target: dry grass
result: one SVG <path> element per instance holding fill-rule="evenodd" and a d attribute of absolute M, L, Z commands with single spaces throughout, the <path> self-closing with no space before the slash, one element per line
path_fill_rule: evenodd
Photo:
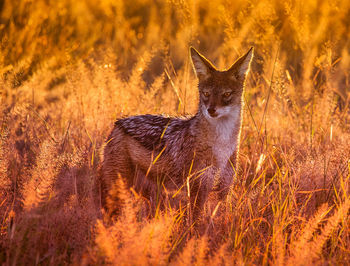
<path fill-rule="evenodd" d="M 0 215 L 0 260 L 4 265 L 27 264 L 110 264 L 126 265 L 171 264 L 223 265 L 230 264 L 350 264 L 349 194 L 350 144 L 350 53 L 350 1 L 266 1 L 184 1 L 176 0 L 100 1 L 86 0 L 80 1 L 6 0 L 0 3 Z M 127 189 L 120 178 L 115 189 L 124 199 L 120 217 L 113 219 L 101 211 L 98 170 L 102 145 L 117 117 L 145 113 L 187 114 L 196 111 L 198 95 L 188 53 L 190 45 L 194 45 L 221 68 L 227 67 L 238 56 L 254 45 L 256 54 L 248 80 L 245 96 L 246 101 L 240 153 L 240 175 L 229 198 L 219 206 L 213 194 L 206 206 L 201 226 L 195 230 L 187 227 L 184 220 L 186 210 L 161 209 L 153 218 L 148 217 L 147 202 Z"/>

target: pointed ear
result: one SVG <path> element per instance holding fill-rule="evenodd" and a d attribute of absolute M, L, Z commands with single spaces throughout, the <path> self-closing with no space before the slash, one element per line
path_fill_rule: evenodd
<path fill-rule="evenodd" d="M 209 77 L 210 73 L 215 70 L 215 67 L 202 55 L 194 48 L 190 46 L 190 50 L 193 67 L 196 74 L 199 80 L 203 80 Z"/>
<path fill-rule="evenodd" d="M 229 69 L 228 72 L 233 74 L 235 78 L 242 80 L 244 80 L 250 69 L 250 65 L 253 57 L 254 52 L 254 48 L 252 46 L 249 51 L 244 55 L 237 60 Z"/>

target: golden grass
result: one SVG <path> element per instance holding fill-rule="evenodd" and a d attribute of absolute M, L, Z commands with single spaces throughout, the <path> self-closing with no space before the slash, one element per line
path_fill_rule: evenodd
<path fill-rule="evenodd" d="M 350 59 L 349 48 L 350 2 L 343 0 L 334 2 L 322 0 L 294 1 L 212 1 L 148 0 L 126 1 L 82 1 L 6 0 L 0 7 L 0 222 L 0 260 L 4 265 L 27 264 L 116 264 L 121 265 L 170 264 L 174 265 L 279 264 L 342 264 L 350 262 L 349 206 L 350 150 L 350 92 L 349 87 Z M 112 193 L 119 193 L 124 198 L 119 218 L 112 218 L 102 211 L 98 170 L 101 159 L 101 150 L 115 119 L 122 116 L 145 113 L 164 113 L 174 115 L 194 114 L 198 99 L 195 79 L 189 59 L 189 45 L 195 46 L 219 67 L 224 68 L 251 46 L 255 47 L 255 57 L 247 83 L 240 155 L 240 174 L 227 201 L 218 204 L 215 195 L 211 195 L 199 228 L 189 228 L 185 223 L 186 209 L 159 208 L 154 217 L 150 217 L 147 201 L 126 188 L 121 178 Z"/>

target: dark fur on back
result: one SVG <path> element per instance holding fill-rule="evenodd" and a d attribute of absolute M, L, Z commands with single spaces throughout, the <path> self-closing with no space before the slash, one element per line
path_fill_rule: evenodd
<path fill-rule="evenodd" d="M 122 130 L 126 135 L 130 136 L 140 143 L 144 147 L 150 151 L 163 149 L 166 142 L 171 141 L 176 132 L 184 129 L 189 126 L 189 120 L 194 118 L 179 118 L 171 117 L 173 118 L 157 115 L 153 115 L 147 114 L 145 115 L 141 115 L 120 119 L 115 122 L 115 126 Z"/>
<path fill-rule="evenodd" d="M 165 128 L 169 123 L 171 119 L 166 117 L 161 116 L 147 115 L 141 115 L 137 116 L 120 119 L 115 122 L 115 126 L 122 130 L 125 134 L 130 136 L 137 140 L 141 145 L 149 150 L 159 149 L 163 148 L 165 139 L 161 138 Z"/>

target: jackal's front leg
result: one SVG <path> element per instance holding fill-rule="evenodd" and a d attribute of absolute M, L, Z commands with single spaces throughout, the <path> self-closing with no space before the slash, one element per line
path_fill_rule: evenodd
<path fill-rule="evenodd" d="M 224 200 L 228 194 L 232 185 L 237 177 L 237 169 L 236 156 L 236 152 L 230 159 L 228 162 L 226 166 L 220 173 L 219 181 L 217 190 L 218 192 L 219 198 L 220 200 Z"/>
<path fill-rule="evenodd" d="M 214 181 L 214 169 L 211 167 L 210 169 L 206 169 L 204 173 L 202 172 L 195 175 L 190 185 L 190 194 L 189 192 L 190 200 L 190 217 L 192 222 L 196 222 L 199 218 L 202 213 L 210 191 L 213 189 Z"/>

